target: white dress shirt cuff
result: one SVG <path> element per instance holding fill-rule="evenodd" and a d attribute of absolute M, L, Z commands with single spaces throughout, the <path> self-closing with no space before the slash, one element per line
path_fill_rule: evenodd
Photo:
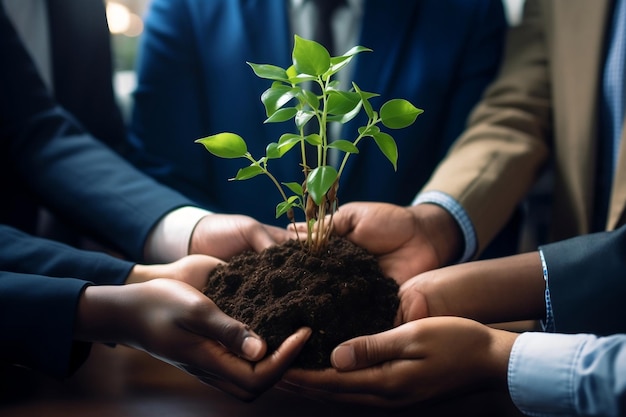
<path fill-rule="evenodd" d="M 163 217 L 148 237 L 146 244 L 146 261 L 149 263 L 170 263 L 188 255 L 190 241 L 194 228 L 201 218 L 213 213 L 206 210 L 190 206 L 185 206 L 172 211 Z"/>

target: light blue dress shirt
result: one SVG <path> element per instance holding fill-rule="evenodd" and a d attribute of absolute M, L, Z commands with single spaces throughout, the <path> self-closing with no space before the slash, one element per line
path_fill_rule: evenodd
<path fill-rule="evenodd" d="M 514 403 L 524 414 L 535 416 L 626 416 L 626 334 L 620 334 L 604 337 L 587 334 L 528 333 L 519 335 L 514 345 L 509 359 L 508 378 L 509 392 Z M 616 0 L 613 28 L 606 64 L 604 84 L 611 87 L 605 89 L 606 100 L 611 102 L 614 137 L 619 139 L 624 119 L 624 69 L 626 17 L 626 0 Z M 545 332 L 559 331 L 554 319 L 549 287 L 549 269 L 542 252 L 540 251 L 546 288 L 546 317 L 543 323 Z M 616 140 L 612 152 L 616 156 L 620 141 Z"/>
<path fill-rule="evenodd" d="M 528 332 L 520 335 L 513 346 L 509 361 L 508 379 L 509 393 L 514 403 L 523 413 L 533 416 L 624 416 L 626 412 L 626 335 L 621 334 L 605 337 L 583 334 L 570 335 L 562 334 Z"/>
<path fill-rule="evenodd" d="M 626 416 L 626 334 L 620 334 L 604 337 L 587 334 L 562 334 L 550 333 L 558 330 L 558 323 L 555 323 L 550 296 L 548 266 L 540 250 L 546 289 L 545 293 L 546 317 L 542 324 L 546 333 L 530 332 L 521 334 L 514 343 L 509 360 L 508 371 L 508 387 L 511 398 L 517 408 L 525 414 L 535 416 Z M 471 259 L 476 249 L 476 236 L 471 220 L 461 205 L 453 198 L 442 192 L 433 191 L 416 196 L 413 204 L 429 203 L 438 205 L 449 211 L 461 228 L 465 241 L 465 250 L 460 262 Z M 608 72 L 624 74 L 624 65 L 623 34 L 617 25 L 612 31 L 618 39 L 612 39 L 606 65 L 618 69 Z M 624 107 L 623 94 L 619 94 L 614 129 L 622 130 Z M 615 21 L 626 21 L 626 0 L 615 0 L 616 15 Z M 614 80 L 611 89 L 621 93 L 625 90 L 622 80 L 616 85 Z M 612 151 L 617 154 L 618 141 Z M 615 62 L 622 63 L 618 67 Z"/>

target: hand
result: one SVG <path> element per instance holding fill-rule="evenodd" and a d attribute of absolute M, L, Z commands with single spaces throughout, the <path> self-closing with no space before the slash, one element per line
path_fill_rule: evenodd
<path fill-rule="evenodd" d="M 196 226 L 192 235 L 189 253 L 210 255 L 227 261 L 233 256 L 248 250 L 259 252 L 266 248 L 275 244 L 279 244 L 296 237 L 295 233 L 284 228 L 277 227 L 263 224 L 248 216 L 240 215 L 211 214 L 202 218 Z"/>
<path fill-rule="evenodd" d="M 458 258 L 461 233 L 453 218 L 443 209 L 435 205 L 425 204 L 409 208 L 383 203 L 349 203 L 339 207 L 333 219 L 335 233 L 348 239 L 378 257 L 383 272 L 401 284 L 411 277 L 428 270 L 442 266 Z"/>
<path fill-rule="evenodd" d="M 128 284 L 144 282 L 158 278 L 168 278 L 186 283 L 201 291 L 206 285 L 209 273 L 219 264 L 224 262 L 216 258 L 204 255 L 189 255 L 169 264 L 146 265 L 138 264 L 134 266 L 125 283 Z"/>
<path fill-rule="evenodd" d="M 468 262 L 428 271 L 414 277 L 402 284 L 399 291 L 400 303 L 397 322 L 401 323 L 430 316 L 455 316 L 468 318 L 484 323 L 494 323 L 524 320 L 536 320 L 545 318 L 545 291 L 546 287 L 539 252 L 529 252 L 502 258 Z"/>
<path fill-rule="evenodd" d="M 244 400 L 252 400 L 277 382 L 299 352 L 310 335 L 310 329 L 301 329 L 288 338 L 277 350 L 262 360 L 267 350 L 265 342 L 245 325 L 226 315 L 207 297 L 187 284 L 173 280 L 156 279 L 147 282 L 120 286 L 91 286 L 86 288 L 79 302 L 75 339 L 91 342 L 109 342 L 127 345 L 146 352 L 195 376 L 204 382 Z"/>
<path fill-rule="evenodd" d="M 410 322 L 382 333 L 355 338 L 340 345 L 332 352 L 331 361 L 334 368 L 318 371 L 294 369 L 287 372 L 281 387 L 317 398 L 392 408 L 398 408 L 431 399 L 437 399 L 488 385 L 506 386 L 509 355 L 517 334 L 491 328 L 471 320 L 454 317 L 435 317 Z"/>

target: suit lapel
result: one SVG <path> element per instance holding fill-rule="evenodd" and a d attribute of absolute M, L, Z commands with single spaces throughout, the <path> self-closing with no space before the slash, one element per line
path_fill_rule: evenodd
<path fill-rule="evenodd" d="M 550 54 L 553 80 L 554 107 L 560 114 L 555 114 L 555 124 L 556 134 L 562 136 L 557 146 L 565 148 L 560 154 L 559 165 L 570 184 L 574 205 L 572 209 L 578 211 L 577 218 L 586 224 L 579 229 L 589 231 L 593 207 L 598 137 L 598 114 L 599 84 L 604 58 L 605 30 L 610 8 L 610 0 L 596 0 L 592 2 L 585 0 L 547 0 L 543 2 L 545 10 L 551 10 L 552 15 L 546 23 L 552 41 Z"/>

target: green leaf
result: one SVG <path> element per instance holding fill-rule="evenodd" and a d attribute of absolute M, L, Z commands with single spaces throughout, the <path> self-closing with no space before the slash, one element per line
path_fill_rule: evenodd
<path fill-rule="evenodd" d="M 305 74 L 315 76 L 320 76 L 326 72 L 330 66 L 330 54 L 322 45 L 314 41 L 305 39 L 295 34 L 294 48 L 292 55 L 294 66 L 299 74 Z"/>
<path fill-rule="evenodd" d="M 343 115 L 352 112 L 356 107 L 360 105 L 360 96 L 358 93 L 332 90 L 328 92 L 328 99 L 326 109 L 328 114 L 337 115 Z"/>
<path fill-rule="evenodd" d="M 307 143 L 314 146 L 318 146 L 322 145 L 322 139 L 320 135 L 316 133 L 305 135 L 304 139 Z"/>
<path fill-rule="evenodd" d="M 218 157 L 230 159 L 244 157 L 247 153 L 247 146 L 243 138 L 235 133 L 225 132 L 195 140 L 195 143 L 201 143 L 209 152 Z"/>
<path fill-rule="evenodd" d="M 356 117 L 360 111 L 362 107 L 362 103 L 363 102 L 359 101 L 356 107 L 351 111 L 345 114 L 341 115 L 330 115 L 327 117 L 327 121 L 332 122 L 346 123 Z"/>
<path fill-rule="evenodd" d="M 347 153 L 351 153 L 358 154 L 359 152 L 358 148 L 351 142 L 346 140 L 337 140 L 332 142 L 332 143 L 328 145 L 328 148 L 333 148 Z"/>
<path fill-rule="evenodd" d="M 331 75 L 337 73 L 351 61 L 354 55 L 363 52 L 371 52 L 371 49 L 360 46 L 355 46 L 345 53 L 343 55 L 335 57 L 331 57 L 331 67 L 329 73 Z"/>
<path fill-rule="evenodd" d="M 363 136 L 372 136 L 380 132 L 380 131 L 379 127 L 375 125 L 368 126 L 370 127 L 365 126 L 359 127 L 358 130 L 359 134 Z"/>
<path fill-rule="evenodd" d="M 253 70 L 256 75 L 261 78 L 279 81 L 288 82 L 288 77 L 285 69 L 274 65 L 266 64 L 256 64 L 248 62 L 247 63 Z"/>
<path fill-rule="evenodd" d="M 282 157 L 284 155 L 303 139 L 300 135 L 288 133 L 289 134 L 284 134 L 279 138 L 278 145 L 279 157 Z"/>
<path fill-rule="evenodd" d="M 299 197 L 295 196 L 291 196 L 287 201 L 284 201 L 280 203 L 276 206 L 276 218 L 278 218 L 284 214 L 295 206 L 297 206 L 302 205 L 298 203 Z"/>
<path fill-rule="evenodd" d="M 386 133 L 382 132 L 377 133 L 372 136 L 379 148 L 382 152 L 392 164 L 394 168 L 394 171 L 397 170 L 397 166 L 398 152 L 397 146 L 392 136 Z"/>
<path fill-rule="evenodd" d="M 288 120 L 292 118 L 297 114 L 298 110 L 292 107 L 287 108 L 283 108 L 279 109 L 269 117 L 266 119 L 264 123 L 270 123 L 283 122 Z"/>
<path fill-rule="evenodd" d="M 378 96 L 378 94 L 365 92 L 360 89 L 354 81 L 352 84 L 355 90 L 360 96 L 367 115 L 370 120 L 375 118 L 375 113 L 369 101 L 370 98 Z"/>
<path fill-rule="evenodd" d="M 315 114 L 313 111 L 307 110 L 301 110 L 297 112 L 295 119 L 295 123 L 297 128 L 300 129 L 302 128 L 313 118 Z"/>
<path fill-rule="evenodd" d="M 318 96 L 309 90 L 304 90 L 304 89 L 300 92 L 299 96 L 305 103 L 311 107 L 311 109 L 317 110 L 320 106 L 320 102 Z"/>
<path fill-rule="evenodd" d="M 267 160 L 272 159 L 277 159 L 281 157 L 280 151 L 278 143 L 272 142 L 266 146 L 266 158 Z"/>
<path fill-rule="evenodd" d="M 281 183 L 290 189 L 295 194 L 299 196 L 303 196 L 303 190 L 302 185 L 296 182 L 291 182 L 287 183 Z"/>
<path fill-rule="evenodd" d="M 263 173 L 263 172 L 262 168 L 257 165 L 250 165 L 250 166 L 240 169 L 237 173 L 235 177 L 230 180 L 244 180 L 252 178 L 257 176 L 258 175 Z"/>
<path fill-rule="evenodd" d="M 269 117 L 286 104 L 298 93 L 298 89 L 293 88 L 276 82 L 275 84 L 264 92 L 261 96 L 261 100 L 265 107 L 266 111 L 266 116 Z"/>
<path fill-rule="evenodd" d="M 423 110 L 415 107 L 409 101 L 402 99 L 392 99 L 385 103 L 380 110 L 380 117 L 383 124 L 387 127 L 393 129 L 397 129 L 404 128 L 411 125 L 416 119 L 419 114 L 423 113 Z"/>
<path fill-rule="evenodd" d="M 338 174 L 334 167 L 326 165 L 327 166 L 321 166 L 314 169 L 308 175 L 306 182 L 308 192 L 313 200 L 317 205 L 321 204 L 323 198 L 337 178 Z"/>

